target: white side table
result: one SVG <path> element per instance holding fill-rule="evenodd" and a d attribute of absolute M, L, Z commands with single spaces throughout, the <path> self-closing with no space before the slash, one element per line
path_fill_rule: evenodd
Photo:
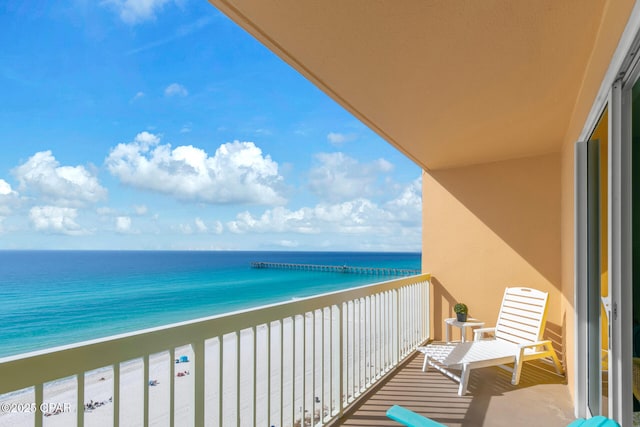
<path fill-rule="evenodd" d="M 466 328 L 471 327 L 484 327 L 484 323 L 478 319 L 472 318 L 468 318 L 466 322 L 460 322 L 455 318 L 448 318 L 444 320 L 446 327 L 446 342 L 450 342 L 451 330 L 451 326 L 455 327 L 460 328 L 461 332 L 461 341 L 464 342 L 466 341 Z"/>

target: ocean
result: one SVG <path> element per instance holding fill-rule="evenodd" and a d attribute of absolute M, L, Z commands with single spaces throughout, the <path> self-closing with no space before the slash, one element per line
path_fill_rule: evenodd
<path fill-rule="evenodd" d="M 391 276 L 251 268 L 250 263 L 255 261 L 291 263 L 420 269 L 421 253 L 328 252 L 168 251 L 0 251 L 0 357 L 67 344 L 243 309 L 274 303 L 391 279 Z"/>

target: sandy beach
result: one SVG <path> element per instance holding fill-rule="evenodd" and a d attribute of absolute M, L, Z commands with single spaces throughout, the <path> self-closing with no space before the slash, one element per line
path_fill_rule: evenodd
<path fill-rule="evenodd" d="M 85 375 L 85 404 L 91 405 L 84 410 L 86 425 L 100 427 L 113 426 L 113 370 L 109 368 L 90 372 Z M 143 389 L 144 385 L 142 361 L 125 362 L 121 365 L 120 394 L 120 426 L 143 427 Z M 154 426 L 168 425 L 169 421 L 169 354 L 165 353 L 149 357 L 149 377 L 158 383 L 149 387 L 149 403 L 150 409 L 149 425 Z M 43 425 L 50 427 L 64 427 L 75 425 L 76 413 L 76 378 L 55 381 L 44 386 L 44 400 L 50 410 L 61 409 L 59 414 L 45 416 Z M 0 406 L 10 405 L 16 412 L 4 413 L 0 414 L 0 427 L 29 427 L 33 425 L 33 416 L 29 407 L 28 412 L 22 412 L 23 405 L 31 405 L 34 401 L 34 392 L 13 393 L 0 399 Z M 182 414 L 184 419 L 192 411 L 188 396 L 193 394 L 193 375 L 184 375 L 175 377 L 176 425 L 190 425 L 178 422 L 178 414 Z M 181 363 L 175 365 L 175 372 L 192 372 L 191 356 L 190 361 Z"/>
<path fill-rule="evenodd" d="M 258 425 L 293 427 L 304 417 L 309 419 L 312 413 L 319 415 L 321 406 L 326 409 L 329 405 L 329 386 L 321 387 L 322 368 L 320 362 L 320 322 L 316 322 L 315 365 L 310 343 L 311 315 L 306 315 L 307 337 L 304 377 L 302 371 L 302 318 L 298 317 L 295 336 L 296 360 L 292 360 L 293 334 L 291 320 L 284 320 L 282 328 L 284 358 L 280 358 L 280 327 L 271 327 L 271 350 L 267 349 L 266 326 L 259 327 L 254 351 L 252 334 L 245 330 L 240 336 L 240 358 L 236 357 L 236 335 L 225 336 L 222 370 L 219 363 L 220 353 L 218 339 L 209 340 L 205 346 L 205 418 L 208 425 L 216 426 L 219 416 L 220 372 L 222 372 L 223 389 L 222 394 L 223 426 L 236 426 L 240 410 L 240 426 L 253 426 L 254 358 L 256 353 L 255 403 L 255 417 Z M 120 369 L 120 425 L 126 427 L 143 427 L 144 386 L 149 388 L 149 426 L 169 426 L 170 368 L 174 363 L 175 387 L 175 426 L 192 426 L 195 377 L 191 347 L 176 349 L 176 357 L 187 356 L 188 362 L 175 363 L 168 352 L 149 356 L 149 384 L 144 380 L 142 360 L 123 362 Z M 105 368 L 85 373 L 85 425 L 103 427 L 113 425 L 113 368 Z M 59 413 L 44 417 L 44 425 L 48 427 L 65 427 L 76 423 L 76 379 L 72 377 L 46 384 L 44 388 L 44 400 L 51 410 L 57 409 Z M 0 413 L 0 427 L 29 427 L 33 425 L 33 413 L 16 412 Z M 31 404 L 34 400 L 33 390 L 0 397 L 0 405 Z M 270 416 L 267 415 L 267 395 L 271 395 Z M 328 360 L 324 367 L 325 379 L 329 372 Z M 267 352 L 271 353 L 271 367 L 267 365 Z M 303 381 L 306 393 L 304 405 L 302 393 Z M 334 383 L 334 402 L 337 390 Z M 330 316 L 325 311 L 324 321 Z"/>

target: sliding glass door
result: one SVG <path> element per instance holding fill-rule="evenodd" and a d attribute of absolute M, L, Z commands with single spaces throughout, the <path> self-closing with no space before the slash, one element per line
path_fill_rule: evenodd
<path fill-rule="evenodd" d="M 607 179 L 608 173 L 607 154 L 609 129 L 608 110 L 605 109 L 588 141 L 578 144 L 577 153 L 578 185 L 582 189 L 577 208 L 583 216 L 581 233 L 584 239 L 584 249 L 583 258 L 584 274 L 578 282 L 578 292 L 583 302 L 584 323 L 586 327 L 584 348 L 586 355 L 585 364 L 586 376 L 581 386 L 585 391 L 584 397 L 589 413 L 593 415 L 608 415 L 608 405 L 609 310 L 607 231 L 607 202 L 608 198 Z"/>

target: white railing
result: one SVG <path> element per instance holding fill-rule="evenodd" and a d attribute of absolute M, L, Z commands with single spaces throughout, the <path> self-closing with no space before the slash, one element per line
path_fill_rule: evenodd
<path fill-rule="evenodd" d="M 429 274 L 414 276 L 243 311 L 11 357 L 0 359 L 0 426 L 29 426 L 86 425 L 135 426 L 160 425 L 301 427 L 324 425 L 338 418 L 352 402 L 428 338 Z"/>

